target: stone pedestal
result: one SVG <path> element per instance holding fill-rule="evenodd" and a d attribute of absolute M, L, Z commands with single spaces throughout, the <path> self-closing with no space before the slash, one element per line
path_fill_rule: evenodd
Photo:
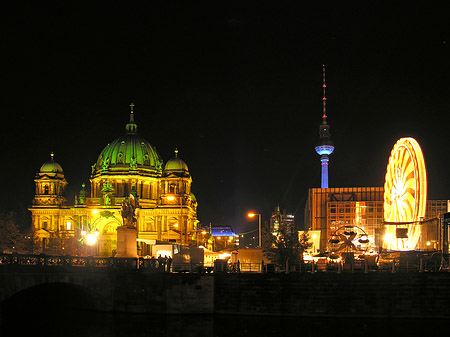
<path fill-rule="evenodd" d="M 137 230 L 135 227 L 119 226 L 117 229 L 117 252 L 115 257 L 120 258 L 138 258 L 137 249 Z"/>

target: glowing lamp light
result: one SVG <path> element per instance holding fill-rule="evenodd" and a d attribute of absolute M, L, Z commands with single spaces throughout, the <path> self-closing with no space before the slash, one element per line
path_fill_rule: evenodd
<path fill-rule="evenodd" d="M 256 216 L 257 214 L 250 212 L 249 214 L 248 212 L 248 217 L 252 218 Z"/>
<path fill-rule="evenodd" d="M 97 240 L 97 236 L 95 234 L 91 233 L 90 233 L 86 235 L 86 244 L 90 246 L 92 246 L 96 244 Z"/>
<path fill-rule="evenodd" d="M 87 235 L 87 231 L 85 230 L 81 230 L 81 234 L 82 236 L 86 236 Z"/>
<path fill-rule="evenodd" d="M 227 253 L 221 253 L 223 254 L 219 254 L 219 259 L 227 259 L 231 257 L 231 254 Z"/>
<path fill-rule="evenodd" d="M 92 214 L 97 214 L 100 212 L 98 210 L 94 210 L 93 209 Z"/>
<path fill-rule="evenodd" d="M 171 201 L 175 200 L 175 197 L 173 196 L 169 196 L 168 195 L 167 200 Z"/>
<path fill-rule="evenodd" d="M 168 250 L 158 250 L 157 252 L 157 256 L 162 256 L 162 257 L 166 256 L 168 257 L 172 257 L 172 252 Z"/>

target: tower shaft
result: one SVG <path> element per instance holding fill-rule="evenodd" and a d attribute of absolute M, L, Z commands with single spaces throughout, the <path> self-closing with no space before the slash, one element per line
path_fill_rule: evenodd
<path fill-rule="evenodd" d="M 322 155 L 321 158 L 321 188 L 328 188 L 328 163 L 329 159 L 328 155 Z"/>

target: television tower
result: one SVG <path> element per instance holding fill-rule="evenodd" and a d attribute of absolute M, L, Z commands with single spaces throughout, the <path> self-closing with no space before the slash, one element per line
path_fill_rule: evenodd
<path fill-rule="evenodd" d="M 326 93 L 325 70 L 325 65 L 323 65 L 323 99 L 322 97 L 323 105 L 323 111 L 322 122 L 319 127 L 319 131 L 320 139 L 316 147 L 315 146 L 315 150 L 321 157 L 321 188 L 328 188 L 328 168 L 329 156 L 334 150 L 334 145 L 330 138 L 330 127 L 327 123 L 326 106 L 326 100 L 327 102 Z"/>

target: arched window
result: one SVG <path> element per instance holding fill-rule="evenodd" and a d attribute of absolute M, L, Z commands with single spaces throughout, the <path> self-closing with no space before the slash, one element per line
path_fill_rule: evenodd
<path fill-rule="evenodd" d="M 176 185 L 175 183 L 171 183 L 169 186 L 169 193 L 175 194 L 176 192 Z"/>
<path fill-rule="evenodd" d="M 146 217 L 144 222 L 143 231 L 154 232 L 156 232 L 156 225 L 153 217 Z"/>

